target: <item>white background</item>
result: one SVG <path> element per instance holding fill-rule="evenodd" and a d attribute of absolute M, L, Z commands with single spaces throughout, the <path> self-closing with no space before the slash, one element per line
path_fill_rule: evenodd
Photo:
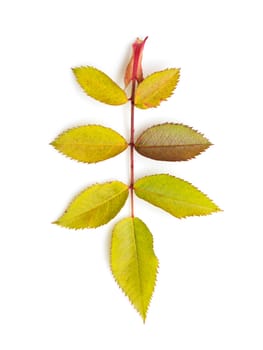
<path fill-rule="evenodd" d="M 263 63 L 262 40 L 263 26 L 261 0 L 181 1 L 99 1 L 57 1 L 3 0 L 0 6 L 1 59 L 0 72 L 1 158 L 0 315 L 0 349 L 7 350 L 140 349 L 263 350 L 263 307 L 262 152 L 262 101 Z M 84 95 L 75 81 L 70 68 L 79 65 L 92 65 L 102 70 L 123 86 L 122 76 L 131 51 L 129 46 L 138 37 L 149 36 L 144 52 L 143 64 L 145 75 L 169 67 L 181 67 L 181 79 L 175 94 L 158 108 L 146 111 L 136 110 L 136 135 L 149 126 L 165 121 L 182 122 L 204 133 L 215 145 L 192 161 L 177 163 L 158 162 L 136 155 L 136 177 L 165 172 L 187 179 L 210 196 L 225 211 L 206 217 L 179 220 L 136 198 L 135 213 L 147 224 L 154 236 L 155 250 L 160 262 L 158 280 L 145 325 L 112 278 L 108 263 L 110 232 L 115 223 L 129 214 L 129 202 L 112 222 L 98 229 L 78 231 L 64 229 L 51 224 L 63 211 L 71 199 L 82 189 L 94 183 L 117 179 L 128 182 L 128 152 L 94 166 L 74 162 L 55 151 L 49 144 L 61 131 L 73 126 L 96 123 L 111 127 L 128 138 L 129 106 L 114 107 L 101 104 Z"/>

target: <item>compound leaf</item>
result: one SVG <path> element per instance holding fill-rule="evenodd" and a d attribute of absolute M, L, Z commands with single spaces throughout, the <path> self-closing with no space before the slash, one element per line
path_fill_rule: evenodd
<path fill-rule="evenodd" d="M 180 74 L 180 69 L 175 68 L 172 68 L 157 72 L 150 75 L 143 80 L 138 86 L 136 90 L 135 97 L 135 106 L 142 109 L 146 109 L 152 107 L 157 107 L 161 102 L 161 101 L 165 100 L 171 96 L 179 80 Z"/>
<path fill-rule="evenodd" d="M 72 69 L 78 82 L 87 95 L 101 102 L 111 105 L 118 105 L 125 104 L 128 100 L 127 96 L 124 90 L 119 87 L 113 80 L 104 73 L 96 68 L 88 66 L 80 66 Z"/>
<path fill-rule="evenodd" d="M 105 224 L 115 217 L 123 206 L 128 196 L 128 186 L 118 181 L 108 182 L 108 183 L 92 185 L 80 193 L 70 204 L 62 216 L 57 221 L 53 222 L 64 227 L 77 229 L 88 228 L 94 228 Z"/>
<path fill-rule="evenodd" d="M 158 265 L 158 261 L 153 249 L 153 238 L 147 226 L 138 218 L 129 217 L 122 220 L 115 225 L 112 235 L 111 248 L 111 270 L 117 282 L 123 291 L 128 297 L 145 322 L 147 311 L 155 285 Z"/>
<path fill-rule="evenodd" d="M 112 129 L 97 125 L 87 125 L 70 129 L 59 135 L 51 144 L 59 151 L 65 155 L 80 162 L 93 163 L 101 161 L 115 156 L 125 150 L 128 146 L 127 142 L 122 136 Z"/>
<path fill-rule="evenodd" d="M 183 218 L 189 216 L 196 216 L 207 215 L 220 210 L 218 206 L 213 203 L 207 196 L 191 184 L 183 180 L 166 174 L 147 176 L 140 179 L 134 185 L 135 192 L 137 196 L 154 205 L 161 208 L 174 216 L 178 218 Z"/>
<path fill-rule="evenodd" d="M 212 144 L 202 134 L 194 130 L 190 127 L 180 124 L 166 123 L 164 124 L 156 125 L 144 131 L 138 138 L 135 144 L 136 150 L 143 156 L 157 160 L 168 161 L 181 161 L 188 160 L 196 156 L 208 148 Z"/>

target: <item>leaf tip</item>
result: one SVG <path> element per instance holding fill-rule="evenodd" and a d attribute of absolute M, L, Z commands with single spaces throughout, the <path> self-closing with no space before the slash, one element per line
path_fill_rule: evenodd
<path fill-rule="evenodd" d="M 71 67 L 72 72 L 75 74 L 76 71 L 82 67 L 75 66 L 77 67 Z"/>
<path fill-rule="evenodd" d="M 219 207 L 220 206 L 215 205 L 216 207 L 215 212 L 224 212 L 224 210 Z"/>
<path fill-rule="evenodd" d="M 55 140 L 54 140 L 50 142 L 49 145 L 55 148 L 56 148 L 56 144 Z"/>
<path fill-rule="evenodd" d="M 77 78 L 77 71 L 78 71 L 80 67 L 71 67 L 71 70 L 75 78 L 76 80 Z"/>

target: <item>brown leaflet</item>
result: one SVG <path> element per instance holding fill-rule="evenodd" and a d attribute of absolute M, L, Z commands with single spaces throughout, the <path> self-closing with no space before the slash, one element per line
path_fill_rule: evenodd
<path fill-rule="evenodd" d="M 168 161 L 184 161 L 193 158 L 203 152 L 211 145 L 210 141 L 201 134 L 190 127 L 182 124 L 168 123 L 163 123 L 165 124 L 156 125 L 144 131 L 138 138 L 135 145 L 137 152 L 146 157 L 157 160 Z"/>

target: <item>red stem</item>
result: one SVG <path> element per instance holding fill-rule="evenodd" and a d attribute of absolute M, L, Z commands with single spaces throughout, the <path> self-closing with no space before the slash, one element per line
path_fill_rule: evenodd
<path fill-rule="evenodd" d="M 131 108 L 130 137 L 130 186 L 131 206 L 131 216 L 133 219 L 134 215 L 134 145 L 134 117 L 134 102 L 136 85 L 136 81 L 134 78 L 132 81 L 132 88 L 130 102 L 131 100 Z"/>

